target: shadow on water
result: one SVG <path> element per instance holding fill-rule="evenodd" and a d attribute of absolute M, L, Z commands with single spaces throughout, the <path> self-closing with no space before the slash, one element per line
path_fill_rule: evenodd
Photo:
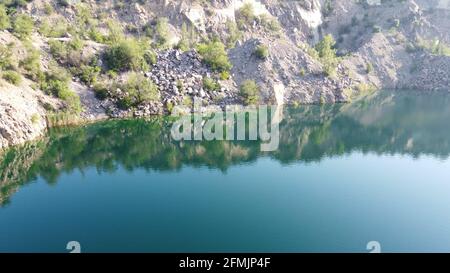
<path fill-rule="evenodd" d="M 336 157 L 355 152 L 383 154 L 396 154 L 407 155 L 416 158 L 422 155 L 432 156 L 441 159 L 446 159 L 450 153 L 450 127 L 447 122 L 450 118 L 450 96 L 439 94 L 411 94 L 407 91 L 398 93 L 382 92 L 352 104 L 303 106 L 296 108 L 285 109 L 280 127 L 280 148 L 273 152 L 261 152 L 259 141 L 191 141 L 177 142 L 172 140 L 170 133 L 171 124 L 167 118 L 155 118 L 148 120 L 129 120 L 109 121 L 82 127 L 52 129 L 46 137 L 36 142 L 13 148 L 0 155 L 0 205 L 8 204 L 10 196 L 21 186 L 42 176 L 49 184 L 57 183 L 59 176 L 63 173 L 94 167 L 100 172 L 114 173 L 120 166 L 131 172 L 137 168 L 158 171 L 176 171 L 186 166 L 215 168 L 225 172 L 230 166 L 253 162 L 260 157 L 269 157 L 283 164 L 318 162 L 327 157 Z"/>

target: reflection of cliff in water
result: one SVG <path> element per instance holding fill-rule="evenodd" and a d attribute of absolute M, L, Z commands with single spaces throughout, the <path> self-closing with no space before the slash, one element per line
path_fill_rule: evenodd
<path fill-rule="evenodd" d="M 226 171 L 229 166 L 255 161 L 259 156 L 269 156 L 285 164 L 296 162 L 311 162 L 356 151 L 369 152 L 381 154 L 406 154 L 415 157 L 426 154 L 441 158 L 447 158 L 450 152 L 450 128 L 447 124 L 450 117 L 450 96 L 445 96 L 380 93 L 361 101 L 344 105 L 302 106 L 295 109 L 285 109 L 283 121 L 280 125 L 280 145 L 277 151 L 269 153 L 261 153 L 259 142 L 252 141 L 240 142 L 215 141 L 207 142 L 173 142 L 170 135 L 170 124 L 167 119 L 159 118 L 148 120 L 109 121 L 84 127 L 55 129 L 51 131 L 45 140 L 22 147 L 11 149 L 0 156 L 0 203 L 7 203 L 8 198 L 19 186 L 40 176 L 50 183 L 56 183 L 61 173 L 91 167 L 103 172 L 113 172 L 120 166 L 131 171 L 136 168 L 142 168 L 147 170 L 168 171 L 180 169 L 183 165 L 208 167 Z"/>

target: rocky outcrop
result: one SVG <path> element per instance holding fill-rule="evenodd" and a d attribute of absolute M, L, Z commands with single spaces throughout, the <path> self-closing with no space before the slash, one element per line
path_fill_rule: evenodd
<path fill-rule="evenodd" d="M 36 91 L 25 85 L 25 84 L 19 87 L 14 86 L 4 81 L 0 80 L 0 149 L 13 145 L 21 144 L 27 141 L 43 135 L 47 126 L 46 115 L 46 111 L 43 106 L 46 104 L 50 105 L 56 102 L 43 95 L 40 91 Z"/>
<path fill-rule="evenodd" d="M 345 102 L 347 100 L 342 91 L 352 85 L 352 81 L 348 76 L 344 75 L 332 80 L 324 75 L 322 66 L 319 62 L 312 58 L 304 51 L 290 41 L 273 38 L 262 37 L 260 38 L 250 39 L 230 50 L 230 59 L 233 63 L 232 76 L 238 86 L 242 81 L 249 79 L 253 79 L 259 84 L 262 97 L 264 102 L 271 102 L 279 104 L 292 104 L 297 103 L 301 104 Z M 263 45 L 268 47 L 268 57 L 264 59 L 260 58 L 254 53 L 258 45 Z"/>

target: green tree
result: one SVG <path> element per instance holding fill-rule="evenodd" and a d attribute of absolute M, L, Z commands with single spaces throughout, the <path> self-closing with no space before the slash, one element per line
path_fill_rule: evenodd
<path fill-rule="evenodd" d="M 337 66 L 338 62 L 339 64 L 339 60 L 336 54 L 336 50 L 334 47 L 336 43 L 332 35 L 328 33 L 315 47 L 315 48 L 318 54 L 319 59 L 324 67 L 324 71 L 326 75 L 331 76 L 335 75 Z"/>

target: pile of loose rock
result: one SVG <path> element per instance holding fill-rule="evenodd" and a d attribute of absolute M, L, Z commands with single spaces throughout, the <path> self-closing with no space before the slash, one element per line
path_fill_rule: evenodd
<path fill-rule="evenodd" d="M 409 80 L 409 82 L 404 84 L 408 88 L 423 90 L 446 91 L 450 91 L 450 57 L 444 56 L 438 56 L 428 55 L 423 57 L 420 65 L 416 68 L 416 72 L 413 74 L 413 78 Z"/>
<path fill-rule="evenodd" d="M 203 87 L 203 78 L 207 77 L 212 78 L 214 77 L 213 73 L 202 63 L 201 58 L 196 51 L 192 51 L 182 52 L 178 50 L 172 49 L 158 53 L 158 61 L 149 72 L 145 73 L 146 77 L 150 78 L 158 87 L 161 94 L 162 101 L 165 106 L 169 104 L 174 106 L 182 104 L 195 98 L 199 99 L 206 105 L 217 103 L 226 100 L 235 99 L 235 93 L 225 87 L 221 87 L 219 90 L 215 91 L 208 90 Z M 186 100 L 187 97 L 191 99 Z"/>
<path fill-rule="evenodd" d="M 160 114 L 169 112 L 171 108 L 180 105 L 191 107 L 194 100 L 199 101 L 204 105 L 216 105 L 223 107 L 226 105 L 238 103 L 239 99 L 236 92 L 226 87 L 221 87 L 217 90 L 208 90 L 202 86 L 204 77 L 215 78 L 216 75 L 206 66 L 202 63 L 201 58 L 196 51 L 191 51 L 183 52 L 173 49 L 157 52 L 157 61 L 149 72 L 144 72 L 145 76 L 151 80 L 156 84 L 160 93 L 160 100 L 158 101 L 145 103 L 132 110 L 121 110 L 117 108 L 111 100 L 103 102 L 103 107 L 109 109 L 109 113 L 112 117 L 137 116 L 147 116 Z M 121 92 L 127 92 L 122 90 Z"/>

